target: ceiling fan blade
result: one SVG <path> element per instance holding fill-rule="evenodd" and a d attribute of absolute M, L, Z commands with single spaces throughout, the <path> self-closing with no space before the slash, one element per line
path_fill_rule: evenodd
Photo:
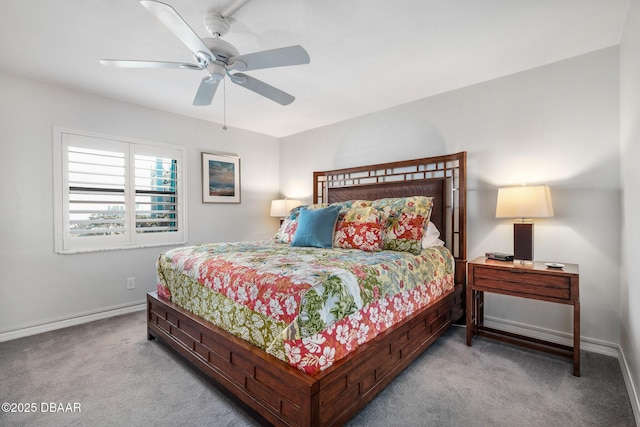
<path fill-rule="evenodd" d="M 216 80 L 211 77 L 212 76 L 208 76 L 203 78 L 193 101 L 193 105 L 198 106 L 203 106 L 210 105 L 212 101 L 218 86 L 220 80 Z"/>
<path fill-rule="evenodd" d="M 126 60 L 103 59 L 99 61 L 102 65 L 120 68 L 173 68 L 182 69 L 201 70 L 205 68 L 203 66 L 187 63 L 168 62 L 160 61 L 127 60 Z"/>
<path fill-rule="evenodd" d="M 212 53 L 206 45 L 184 20 L 175 9 L 168 5 L 163 3 L 151 0 L 143 0 L 139 2 L 148 10 L 162 23 L 179 39 L 197 56 L 202 58 L 206 54 L 208 61 L 212 57 Z"/>
<path fill-rule="evenodd" d="M 237 73 L 230 75 L 231 81 L 282 105 L 287 105 L 291 103 L 296 99 L 293 96 L 259 80 L 242 73 Z"/>
<path fill-rule="evenodd" d="M 293 65 L 308 64 L 311 60 L 305 49 L 298 45 L 240 55 L 229 59 L 229 69 L 233 70 L 244 71 Z"/>

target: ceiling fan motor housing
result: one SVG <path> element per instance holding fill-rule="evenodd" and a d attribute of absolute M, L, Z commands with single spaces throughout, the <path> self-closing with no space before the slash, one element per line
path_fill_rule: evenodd
<path fill-rule="evenodd" d="M 228 59 L 239 55 L 238 50 L 234 46 L 227 42 L 221 39 L 217 38 L 206 38 L 202 40 L 210 50 L 215 56 L 217 60 L 224 62 L 226 64 L 228 64 Z"/>

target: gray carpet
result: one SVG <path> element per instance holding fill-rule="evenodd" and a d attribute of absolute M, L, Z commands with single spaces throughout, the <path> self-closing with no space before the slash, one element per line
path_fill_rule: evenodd
<path fill-rule="evenodd" d="M 0 402 L 35 405 L 35 413 L 0 413 L 0 426 L 175 426 L 251 426 L 259 424 L 157 341 L 147 341 L 144 311 L 94 322 L 0 344 Z M 593 353 L 582 352 L 582 378 L 572 377 L 570 361 L 476 337 L 472 348 L 465 345 L 464 328 L 454 327 L 443 336 L 372 402 L 350 421 L 349 426 L 608 426 L 635 426 L 632 410 L 617 359 Z M 58 409 L 73 410 L 76 402 L 81 412 L 62 412 Z"/>

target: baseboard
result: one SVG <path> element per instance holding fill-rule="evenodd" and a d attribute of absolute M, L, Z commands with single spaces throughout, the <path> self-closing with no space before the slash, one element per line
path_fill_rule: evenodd
<path fill-rule="evenodd" d="M 620 356 L 619 361 L 629 396 L 631 405 L 633 410 L 636 425 L 640 426 L 640 395 L 631 375 L 624 352 L 621 347 L 619 350 Z"/>
<path fill-rule="evenodd" d="M 520 323 L 492 317 L 485 316 L 484 321 L 485 326 L 494 328 L 518 334 L 525 335 L 563 345 L 573 346 L 573 338 L 571 334 Z M 581 336 L 580 341 L 581 350 L 593 352 L 620 358 L 619 344 L 594 339 Z"/>
<path fill-rule="evenodd" d="M 640 427 L 640 393 L 633 381 L 624 353 L 620 345 L 604 341 L 581 337 L 580 342 L 581 350 L 589 351 L 618 358 L 630 400 L 636 424 Z M 485 326 L 494 328 L 522 335 L 530 336 L 552 342 L 569 346 L 573 346 L 573 339 L 571 334 L 537 327 L 531 325 L 485 316 L 484 321 Z"/>
<path fill-rule="evenodd" d="M 146 303 L 143 301 L 133 305 L 129 305 L 113 307 L 98 311 L 91 312 L 72 317 L 49 322 L 42 324 L 23 328 L 0 333 L 0 342 L 2 342 L 64 328 L 119 315 L 142 311 L 146 309 Z"/>

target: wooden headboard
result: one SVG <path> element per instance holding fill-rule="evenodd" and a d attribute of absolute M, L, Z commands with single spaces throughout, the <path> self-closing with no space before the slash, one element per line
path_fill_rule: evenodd
<path fill-rule="evenodd" d="M 455 154 L 426 158 L 356 167 L 328 171 L 314 172 L 314 203 L 333 202 L 352 200 L 371 200 L 390 197 L 405 197 L 419 195 L 434 197 L 431 220 L 441 233 L 440 237 L 456 259 L 456 283 L 464 283 L 466 279 L 466 151 Z"/>

